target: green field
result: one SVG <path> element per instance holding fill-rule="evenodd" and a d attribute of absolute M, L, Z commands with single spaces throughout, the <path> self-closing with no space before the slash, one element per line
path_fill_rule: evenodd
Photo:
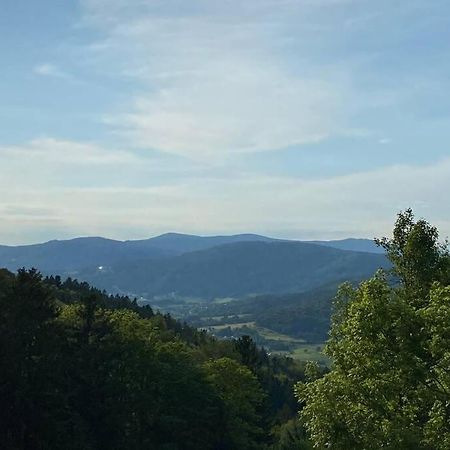
<path fill-rule="evenodd" d="M 282 334 L 270 329 L 258 326 L 254 322 L 250 321 L 249 322 L 229 323 L 218 325 L 205 326 L 205 328 L 214 333 L 224 332 L 228 329 L 232 336 L 249 333 L 257 342 L 259 338 L 263 340 L 263 346 L 267 349 L 269 353 L 288 356 L 300 361 L 315 361 L 322 365 L 329 365 L 329 358 L 322 353 L 324 344 L 314 344 L 308 343 L 301 339 L 297 339 L 288 335 Z M 280 349 L 280 347 L 285 346 L 285 349 Z"/>
<path fill-rule="evenodd" d="M 296 344 L 300 344 L 305 343 L 305 341 L 301 339 L 299 339 L 283 334 L 277 332 L 273 330 L 267 328 L 256 326 L 255 328 L 259 333 L 259 334 L 265 338 L 270 340 L 279 341 Z"/>
<path fill-rule="evenodd" d="M 293 357 L 295 359 L 303 361 L 315 361 L 322 365 L 329 366 L 330 360 L 327 356 L 322 353 L 324 345 L 322 344 L 302 344 L 304 345 L 299 345 L 296 349 L 290 352 L 279 352 L 282 354 Z"/>
<path fill-rule="evenodd" d="M 244 327 L 255 328 L 256 330 L 255 323 L 255 322 L 251 321 L 253 322 L 244 322 L 228 324 L 217 325 L 205 326 L 205 328 L 210 330 L 213 331 L 223 330 L 229 327 L 233 330 L 237 330 Z"/>

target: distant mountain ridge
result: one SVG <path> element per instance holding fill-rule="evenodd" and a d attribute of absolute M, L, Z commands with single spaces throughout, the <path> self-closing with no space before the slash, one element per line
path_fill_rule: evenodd
<path fill-rule="evenodd" d="M 97 237 L 78 238 L 65 241 L 51 241 L 41 244 L 14 247 L 0 246 L 0 266 L 15 270 L 20 267 L 34 267 L 43 272 L 78 278 L 110 292 L 128 293 L 147 297 L 173 295 L 198 298 L 237 297 L 252 294 L 304 292 L 327 283 L 359 279 L 370 276 L 378 268 L 387 266 L 385 255 L 367 252 L 372 249 L 368 240 L 356 240 L 304 242 L 276 239 L 254 234 L 244 234 L 229 236 L 199 236 L 168 233 L 153 238 L 142 240 L 119 241 Z"/>
<path fill-rule="evenodd" d="M 87 266 L 95 265 L 97 266 L 106 265 L 125 260 L 134 260 L 142 258 L 163 257 L 167 253 L 157 248 L 146 248 L 125 242 L 96 237 L 87 237 L 61 241 L 55 240 L 40 244 L 13 247 L 11 246 L 0 246 L 0 266 L 14 271 L 21 267 L 34 267 L 44 272 L 53 272 L 58 273 L 75 272 Z"/>
<path fill-rule="evenodd" d="M 256 241 L 227 244 L 165 258 L 120 263 L 101 269 L 90 268 L 80 273 L 81 278 L 101 288 L 117 292 L 138 294 L 148 298 L 155 296 L 173 295 L 185 297 L 205 298 L 226 297 L 239 297 L 251 294 L 274 293 L 304 292 L 328 283 L 362 279 L 372 275 L 379 268 L 389 266 L 385 255 L 346 251 L 310 243 L 277 241 L 269 242 Z"/>
<path fill-rule="evenodd" d="M 209 236 L 202 236 L 185 234 L 170 232 L 151 238 L 145 240 L 129 241 L 125 241 L 137 245 L 145 245 L 154 248 L 176 255 L 194 251 L 203 250 L 217 246 L 240 242 L 270 242 L 278 240 L 277 239 L 255 234 L 241 234 L 226 236 L 227 235 Z"/>
<path fill-rule="evenodd" d="M 376 244 L 374 240 L 369 239 L 355 238 L 346 238 L 348 239 L 325 241 L 308 241 L 308 242 L 343 250 L 355 251 L 362 252 L 382 254 L 384 253 L 384 249 L 380 247 Z"/>
<path fill-rule="evenodd" d="M 189 252 L 207 249 L 215 246 L 238 242 L 244 242 L 262 241 L 267 242 L 275 240 L 271 238 L 254 234 L 243 234 L 227 236 L 200 236 L 175 233 L 168 233 L 148 239 L 120 241 L 101 237 L 81 237 L 68 240 L 54 240 L 39 244 L 15 246 L 0 246 L 0 267 L 4 267 L 14 271 L 21 267 L 35 267 L 44 272 L 70 272 L 79 270 L 89 266 L 107 266 L 122 261 L 136 260 L 152 258 L 159 258 L 178 255 Z"/>
<path fill-rule="evenodd" d="M 101 237 L 81 237 L 68 240 L 54 240 L 43 243 L 27 245 L 13 246 L 0 245 L 0 266 L 13 270 L 23 266 L 28 267 L 34 266 L 44 271 L 52 271 L 56 270 L 73 271 L 92 265 L 107 265 L 124 260 L 155 258 L 178 255 L 194 251 L 203 250 L 221 245 L 240 242 L 303 242 L 299 241 L 273 238 L 255 234 L 241 234 L 226 236 L 201 236 L 176 233 L 167 233 L 149 239 L 120 241 Z M 332 241 L 303 241 L 310 243 L 345 250 L 374 253 L 384 253 L 370 239 L 345 239 Z"/>

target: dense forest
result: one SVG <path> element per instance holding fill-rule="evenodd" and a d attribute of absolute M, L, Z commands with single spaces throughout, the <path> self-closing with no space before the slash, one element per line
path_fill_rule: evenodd
<path fill-rule="evenodd" d="M 58 277 L 43 278 L 36 270 L 20 270 L 16 275 L 4 270 L 0 272 L 0 401 L 1 407 L 0 434 L 0 448 L 11 449 L 237 449 L 288 448 L 293 438 L 304 441 L 303 431 L 294 420 L 297 407 L 293 392 L 294 383 L 303 377 L 303 367 L 292 359 L 270 356 L 246 337 L 232 342 L 218 340 L 204 332 L 180 323 L 169 316 L 154 313 L 149 306 L 141 307 L 127 297 L 112 296 L 72 279 L 62 280 Z"/>

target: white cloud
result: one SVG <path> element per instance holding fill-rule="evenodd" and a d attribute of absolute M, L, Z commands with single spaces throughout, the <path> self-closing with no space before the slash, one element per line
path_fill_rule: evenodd
<path fill-rule="evenodd" d="M 6 159 L 7 161 L 18 160 L 22 162 L 28 161 L 35 165 L 37 160 L 39 164 L 50 162 L 54 164 L 83 165 L 100 165 L 136 163 L 137 159 L 132 153 L 111 148 L 107 149 L 95 144 L 49 138 L 36 138 L 25 145 L 7 146 L 0 147 L 0 159 Z"/>
<path fill-rule="evenodd" d="M 45 63 L 36 66 L 33 68 L 33 72 L 38 75 L 51 77 L 68 79 L 72 77 L 67 73 L 62 70 L 54 64 Z"/>
<path fill-rule="evenodd" d="M 66 184 L 77 186 L 83 185 L 83 183 L 100 183 L 107 179 L 107 173 L 118 174 L 128 169 L 133 170 L 139 165 L 139 160 L 135 154 L 111 148 L 104 148 L 94 144 L 60 140 L 49 138 L 41 138 L 22 145 L 10 146 L 0 146 L 0 186 L 5 187 L 10 191 L 20 192 L 28 188 L 39 190 L 54 186 L 59 189 Z M 46 207 L 44 202 L 40 207 Z M 29 207 L 35 207 L 32 203 Z"/>
<path fill-rule="evenodd" d="M 202 173 L 177 172 L 174 179 L 157 178 L 158 165 L 151 164 L 145 159 L 114 161 L 103 172 L 96 156 L 92 166 L 66 161 L 53 166 L 49 157 L 30 157 L 34 143 L 28 149 L 16 154 L 14 163 L 10 149 L 6 154 L 1 149 L 0 204 L 0 243 L 23 243 L 23 235 L 30 241 L 85 235 L 100 235 L 122 239 L 146 237 L 170 230 L 205 234 L 251 232 L 298 238 L 335 238 L 353 236 L 371 237 L 389 233 L 397 211 L 412 206 L 419 216 L 423 216 L 440 227 L 443 237 L 450 234 L 450 224 L 447 211 L 442 207 L 441 194 L 450 190 L 450 158 L 428 166 L 402 165 L 344 176 L 334 176 L 317 180 L 288 177 L 263 176 L 253 173 L 231 173 L 220 176 L 212 176 L 207 169 Z M 141 176 L 146 182 L 138 186 L 134 184 L 134 178 Z M 54 144 L 49 154 L 56 157 L 58 144 Z M 89 170 L 92 178 L 88 184 L 85 178 Z M 83 148 L 85 144 L 72 144 L 72 148 Z M 77 175 L 74 182 L 67 183 L 73 176 L 74 171 Z M 102 149 L 96 148 L 96 152 L 103 153 Z M 132 176 L 127 175 L 127 165 Z"/>
<path fill-rule="evenodd" d="M 187 3 L 176 1 L 123 1 L 85 0 L 83 4 L 87 23 L 104 33 L 104 40 L 91 45 L 92 57 L 100 67 L 107 67 L 110 73 L 139 80 L 141 87 L 131 103 L 124 108 L 123 113 L 107 116 L 106 121 L 135 145 L 204 160 L 224 159 L 240 152 L 263 151 L 316 142 L 343 130 L 349 110 L 343 101 L 349 87 L 338 69 L 331 76 L 331 68 L 312 65 L 299 54 L 286 58 L 280 49 L 299 42 L 293 41 L 294 30 L 310 27 L 304 16 L 309 8 L 317 7 L 317 3 L 306 1 L 256 1 L 242 2 L 196 1 Z M 320 6 L 336 5 L 347 2 L 326 0 Z"/>
<path fill-rule="evenodd" d="M 203 168 L 194 164 L 189 164 L 184 160 L 146 152 L 128 151 L 98 144 L 57 139 L 47 137 L 33 140 L 21 145 L 0 146 L 0 187 L 10 191 L 20 192 L 28 189 L 38 191 L 53 188 L 59 190 L 68 186 L 76 188 L 95 186 L 101 186 L 106 187 L 118 185 L 139 185 L 152 186 L 164 180 L 168 183 L 197 173 Z"/>
<path fill-rule="evenodd" d="M 198 84 L 183 80 L 155 94 L 142 97 L 135 102 L 135 111 L 112 120 L 124 133 L 132 138 L 134 142 L 143 147 L 150 147 L 198 159 L 219 159 L 237 153 L 269 150 L 299 144 L 315 142 L 326 138 L 337 126 L 334 119 L 339 98 L 326 83 L 309 80 L 291 79 L 271 69 L 251 67 L 243 60 L 240 64 L 235 61 L 217 68 L 215 77 L 211 66 L 207 75 L 197 77 Z M 222 75 L 225 70 L 233 70 L 231 75 Z"/>

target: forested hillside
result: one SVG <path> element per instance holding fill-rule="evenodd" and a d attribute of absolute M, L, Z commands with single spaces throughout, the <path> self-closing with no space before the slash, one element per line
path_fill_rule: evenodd
<path fill-rule="evenodd" d="M 288 448 L 292 429 L 307 446 L 302 430 L 295 424 L 296 404 L 293 394 L 294 382 L 303 378 L 303 367 L 291 359 L 270 356 L 246 337 L 234 341 L 220 341 L 203 332 L 182 324 L 167 315 L 155 314 L 150 307 L 141 307 L 127 297 L 111 297 L 88 285 L 69 279 L 62 282 L 59 277 L 42 278 L 38 272 L 21 270 L 15 275 L 3 269 L 0 273 L 0 419 L 0 448 L 13 449 L 237 449 Z"/>
<path fill-rule="evenodd" d="M 168 257 L 196 251 L 205 250 L 222 245 L 246 242 L 295 242 L 297 241 L 282 240 L 254 234 L 242 234 L 226 236 L 200 236 L 175 233 L 167 233 L 148 239 L 121 241 L 99 237 L 82 237 L 66 240 L 54 240 L 39 244 L 12 246 L 0 245 L 0 267 L 5 267 L 14 272 L 21 267 L 31 268 L 36 266 L 42 273 L 73 275 L 87 267 L 94 268 L 101 266 L 106 268 L 119 262 Z M 369 239 L 346 239 L 335 241 L 315 241 L 311 243 L 344 250 L 379 253 L 380 249 Z"/>
<path fill-rule="evenodd" d="M 339 283 L 332 283 L 304 293 L 282 294 L 268 294 L 244 297 L 236 300 L 198 303 L 188 302 L 181 303 L 176 300 L 171 301 L 165 300 L 162 304 L 165 308 L 196 327 L 209 329 L 217 335 L 224 336 L 251 334 L 254 339 L 272 350 L 287 349 L 291 347 L 288 342 L 284 346 L 280 339 L 270 341 L 262 336 L 258 336 L 258 328 L 261 327 L 308 343 L 322 343 L 327 339 L 333 302 Z"/>
<path fill-rule="evenodd" d="M 42 273 L 74 277 L 85 280 L 110 292 L 148 296 L 174 294 L 184 297 L 208 298 L 212 297 L 243 296 L 249 294 L 281 293 L 306 291 L 330 282 L 341 282 L 349 279 L 356 280 L 368 277 L 379 267 L 385 267 L 387 262 L 383 255 L 374 255 L 374 242 L 366 240 L 351 240 L 308 243 L 278 240 L 259 235 L 245 234 L 226 236 L 200 236 L 169 233 L 149 239 L 130 241 L 119 241 L 97 237 L 79 238 L 63 241 L 56 240 L 41 244 L 18 246 L 0 246 L 0 266 L 15 271 L 22 267 L 39 269 Z"/>
<path fill-rule="evenodd" d="M 80 276 L 94 285 L 111 291 L 130 292 L 149 298 L 159 295 L 173 294 L 184 297 L 193 297 L 211 299 L 215 297 L 236 297 L 252 294 L 303 292 L 333 282 L 343 282 L 349 279 L 358 280 L 371 276 L 377 269 L 388 266 L 388 262 L 384 255 L 373 254 L 340 250 L 318 245 L 295 242 L 242 242 L 219 246 L 204 250 L 162 259 L 153 259 L 119 263 L 107 268 L 92 268 L 81 272 Z"/>
<path fill-rule="evenodd" d="M 199 236 L 174 233 L 168 233 L 148 239 L 120 241 L 98 237 L 83 237 L 67 240 L 54 240 L 40 244 L 16 246 L 0 246 L 0 267 L 4 267 L 14 271 L 22 267 L 37 267 L 44 273 L 73 274 L 87 267 L 96 268 L 100 266 L 108 267 L 119 262 L 130 261 L 139 261 L 143 259 L 157 259 L 210 248 L 230 243 L 259 241 L 268 242 L 275 240 L 267 237 L 250 234 L 244 234 L 228 236 Z"/>

